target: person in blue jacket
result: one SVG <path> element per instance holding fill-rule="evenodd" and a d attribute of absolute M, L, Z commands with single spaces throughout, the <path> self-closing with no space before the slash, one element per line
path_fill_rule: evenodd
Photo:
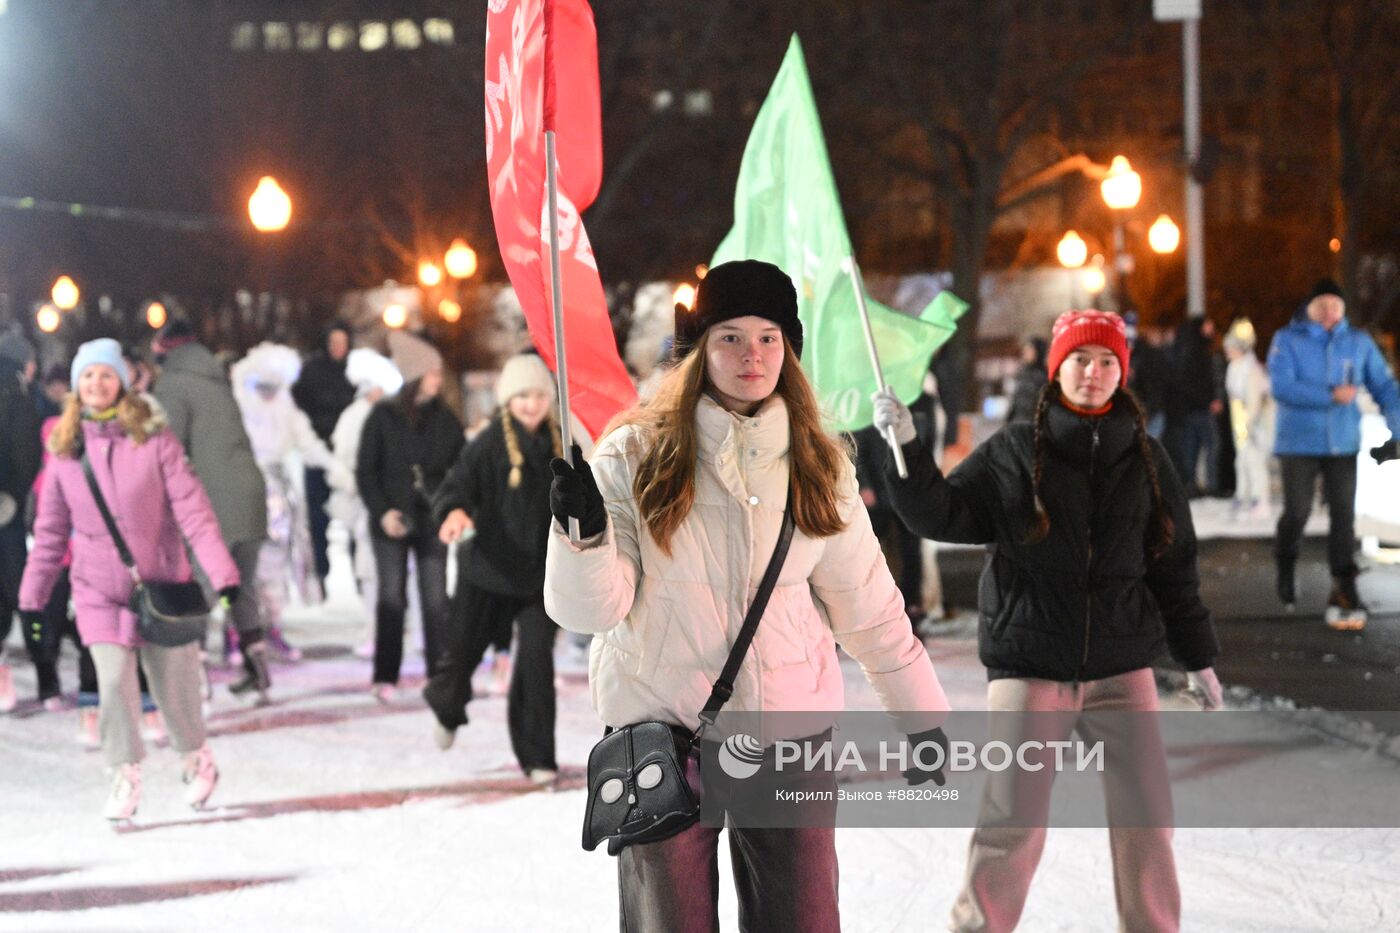
<path fill-rule="evenodd" d="M 1359 387 L 1364 386 L 1384 413 L 1392 438 L 1400 436 L 1400 389 L 1371 336 L 1347 323 L 1342 291 L 1333 280 L 1319 280 L 1305 305 L 1291 323 L 1275 334 L 1268 354 L 1268 369 L 1278 410 L 1274 452 L 1280 459 L 1285 508 L 1276 529 L 1277 588 L 1280 600 L 1291 606 L 1296 599 L 1294 569 L 1303 529 L 1312 507 L 1317 476 L 1322 474 L 1330 513 L 1328 556 L 1333 583 L 1327 619 L 1330 625 L 1354 629 L 1363 626 L 1365 609 L 1357 593 L 1354 522 L 1361 415 L 1355 400 Z"/>

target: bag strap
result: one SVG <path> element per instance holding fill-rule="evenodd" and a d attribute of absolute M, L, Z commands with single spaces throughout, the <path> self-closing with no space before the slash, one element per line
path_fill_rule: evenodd
<path fill-rule="evenodd" d="M 706 728 L 714 723 L 721 708 L 733 695 L 734 681 L 755 635 L 756 630 L 776 583 L 787 554 L 794 530 L 790 489 L 788 499 L 774 551 L 719 678 L 714 683 L 711 694 L 699 716 L 700 724 L 692 738 L 691 749 L 695 751 Z"/>
<path fill-rule="evenodd" d="M 133 581 L 139 584 L 141 580 L 134 559 L 125 542 L 110 511 L 96 478 L 86 448 L 82 454 L 81 461 L 85 477 L 104 521 L 113 540 L 121 560 L 131 574 Z"/>

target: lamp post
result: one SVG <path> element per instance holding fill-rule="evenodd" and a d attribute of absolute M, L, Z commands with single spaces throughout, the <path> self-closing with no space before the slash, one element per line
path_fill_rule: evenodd
<path fill-rule="evenodd" d="M 1120 314 L 1127 310 L 1126 276 L 1132 271 L 1133 261 L 1126 248 L 1124 225 L 1124 213 L 1137 205 L 1141 197 L 1142 185 L 1140 174 L 1133 170 L 1126 156 L 1118 155 L 1113 158 L 1108 171 L 1101 184 L 1101 195 L 1114 216 L 1113 266 L 1114 272 L 1114 293 L 1116 309 Z"/>
<path fill-rule="evenodd" d="M 1084 266 L 1088 256 L 1087 245 L 1081 236 L 1074 230 L 1070 230 L 1062 237 L 1057 246 L 1056 253 L 1061 265 L 1069 271 L 1069 290 L 1068 305 L 1072 310 L 1077 304 L 1076 281 L 1079 277 L 1075 270 Z"/>

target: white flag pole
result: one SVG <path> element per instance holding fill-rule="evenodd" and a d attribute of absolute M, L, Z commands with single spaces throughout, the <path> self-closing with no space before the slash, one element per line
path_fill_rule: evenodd
<path fill-rule="evenodd" d="M 883 392 L 887 387 L 880 362 L 866 303 L 863 282 L 859 268 L 853 256 L 848 256 L 842 262 L 843 270 L 847 272 L 853 288 L 878 389 Z M 891 449 L 899 477 L 904 480 L 908 475 L 906 465 L 901 448 L 896 438 L 893 428 L 889 428 L 883 433 Z"/>
<path fill-rule="evenodd" d="M 553 323 L 555 345 L 557 390 L 560 410 L 560 428 L 564 458 L 572 464 L 572 444 L 564 321 L 564 308 L 560 258 L 557 192 L 557 167 L 555 131 L 546 131 L 547 188 Z M 576 542 L 580 539 L 579 520 L 570 516 L 568 530 L 571 541 Z"/>

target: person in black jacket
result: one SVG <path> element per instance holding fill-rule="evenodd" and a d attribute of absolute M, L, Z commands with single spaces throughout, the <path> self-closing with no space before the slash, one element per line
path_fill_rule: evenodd
<path fill-rule="evenodd" d="M 1214 324 L 1207 318 L 1192 318 L 1178 327 L 1169 357 L 1170 366 L 1164 399 L 1165 429 L 1163 440 L 1178 475 L 1191 497 L 1215 493 L 1217 475 L 1213 419 L 1223 408 L 1218 394 L 1213 350 Z M 1203 454 L 1206 462 L 1204 485 L 1196 483 L 1197 465 Z"/>
<path fill-rule="evenodd" d="M 341 320 L 330 323 L 323 334 L 320 349 L 306 361 L 292 390 L 293 400 L 308 416 L 317 435 L 328 447 L 339 416 L 355 399 L 356 391 L 346 375 L 346 360 L 353 341 L 351 328 Z M 329 566 L 327 552 L 327 532 L 329 517 L 325 508 L 331 492 L 324 468 L 307 466 L 304 470 L 304 485 L 316 573 L 323 593 Z"/>
<path fill-rule="evenodd" d="M 369 515 L 379 585 L 376 609 L 376 635 L 372 693 L 383 703 L 394 699 L 402 661 L 408 554 L 415 555 L 423 622 L 425 665 L 429 677 L 436 672 L 449 607 L 446 586 L 447 549 L 437 537 L 430 509 L 431 498 L 463 446 L 465 433 L 457 416 L 438 398 L 443 384 L 442 357 L 429 343 L 396 330 L 388 336 L 392 358 L 406 381 L 398 395 L 379 401 L 366 420 L 357 457 L 356 483 Z"/>
<path fill-rule="evenodd" d="M 1048 344 L 1043 337 L 1033 336 L 1025 339 L 1021 346 L 1020 358 L 1023 364 L 1016 376 L 1007 422 L 1033 421 L 1040 392 L 1046 384 L 1045 363 Z"/>
<path fill-rule="evenodd" d="M 25 388 L 21 372 L 32 359 L 32 349 L 19 334 L 0 335 L 0 713 L 8 713 L 16 707 L 17 700 L 10 669 L 3 661 L 3 644 L 9 634 L 18 605 L 19 586 L 27 556 L 25 518 L 25 504 L 42 462 L 39 415 Z M 42 654 L 34 639 L 26 632 L 25 643 L 36 666 L 42 662 Z"/>
<path fill-rule="evenodd" d="M 1212 666 L 1219 649 L 1210 616 L 1199 595 L 1195 539 L 1189 506 L 1163 448 L 1148 436 L 1142 410 L 1126 389 L 1128 351 L 1122 318 L 1099 311 L 1071 311 L 1057 319 L 1046 367 L 1052 380 L 1041 393 L 1034 422 L 1007 425 L 975 450 L 947 479 L 921 450 L 902 406 L 889 395 L 876 396 L 876 426 L 894 428 L 910 469 L 907 481 L 885 469 L 896 510 L 913 531 L 939 540 L 988 545 L 980 589 L 979 654 L 989 675 L 988 710 L 1013 714 L 992 718 L 992 734 L 1064 740 L 1074 728 L 1086 742 L 1102 741 L 1115 886 L 1123 929 L 1177 930 L 1180 907 L 1171 843 L 1171 804 L 1163 742 L 1154 717 L 1121 714 L 1157 710 L 1157 692 L 1151 666 L 1165 644 L 1208 709 L 1221 705 L 1221 690 Z M 1043 845 L 1054 770 L 1000 771 L 989 784 L 972 842 L 966 884 L 953 909 L 953 930 L 1009 930 L 1015 926 Z"/>
<path fill-rule="evenodd" d="M 515 356 L 505 363 L 495 388 L 500 409 L 489 425 L 466 447 L 436 493 L 432 508 L 442 542 L 454 544 L 468 527 L 476 530 L 460 557 L 458 583 L 453 600 L 450 648 L 438 672 L 424 689 L 424 697 L 438 720 L 438 746 L 450 748 L 456 729 L 468 721 L 464 709 L 472 697 L 471 677 L 490 643 L 510 643 L 512 625 L 516 633 L 516 653 L 509 690 L 508 716 L 512 747 L 523 771 L 536 783 L 549 784 L 557 775 L 554 734 L 555 712 L 553 649 L 557 629 L 543 607 L 543 588 L 550 509 L 551 459 L 560 455 L 561 439 L 553 410 L 554 392 L 551 374 L 537 354 Z"/>

